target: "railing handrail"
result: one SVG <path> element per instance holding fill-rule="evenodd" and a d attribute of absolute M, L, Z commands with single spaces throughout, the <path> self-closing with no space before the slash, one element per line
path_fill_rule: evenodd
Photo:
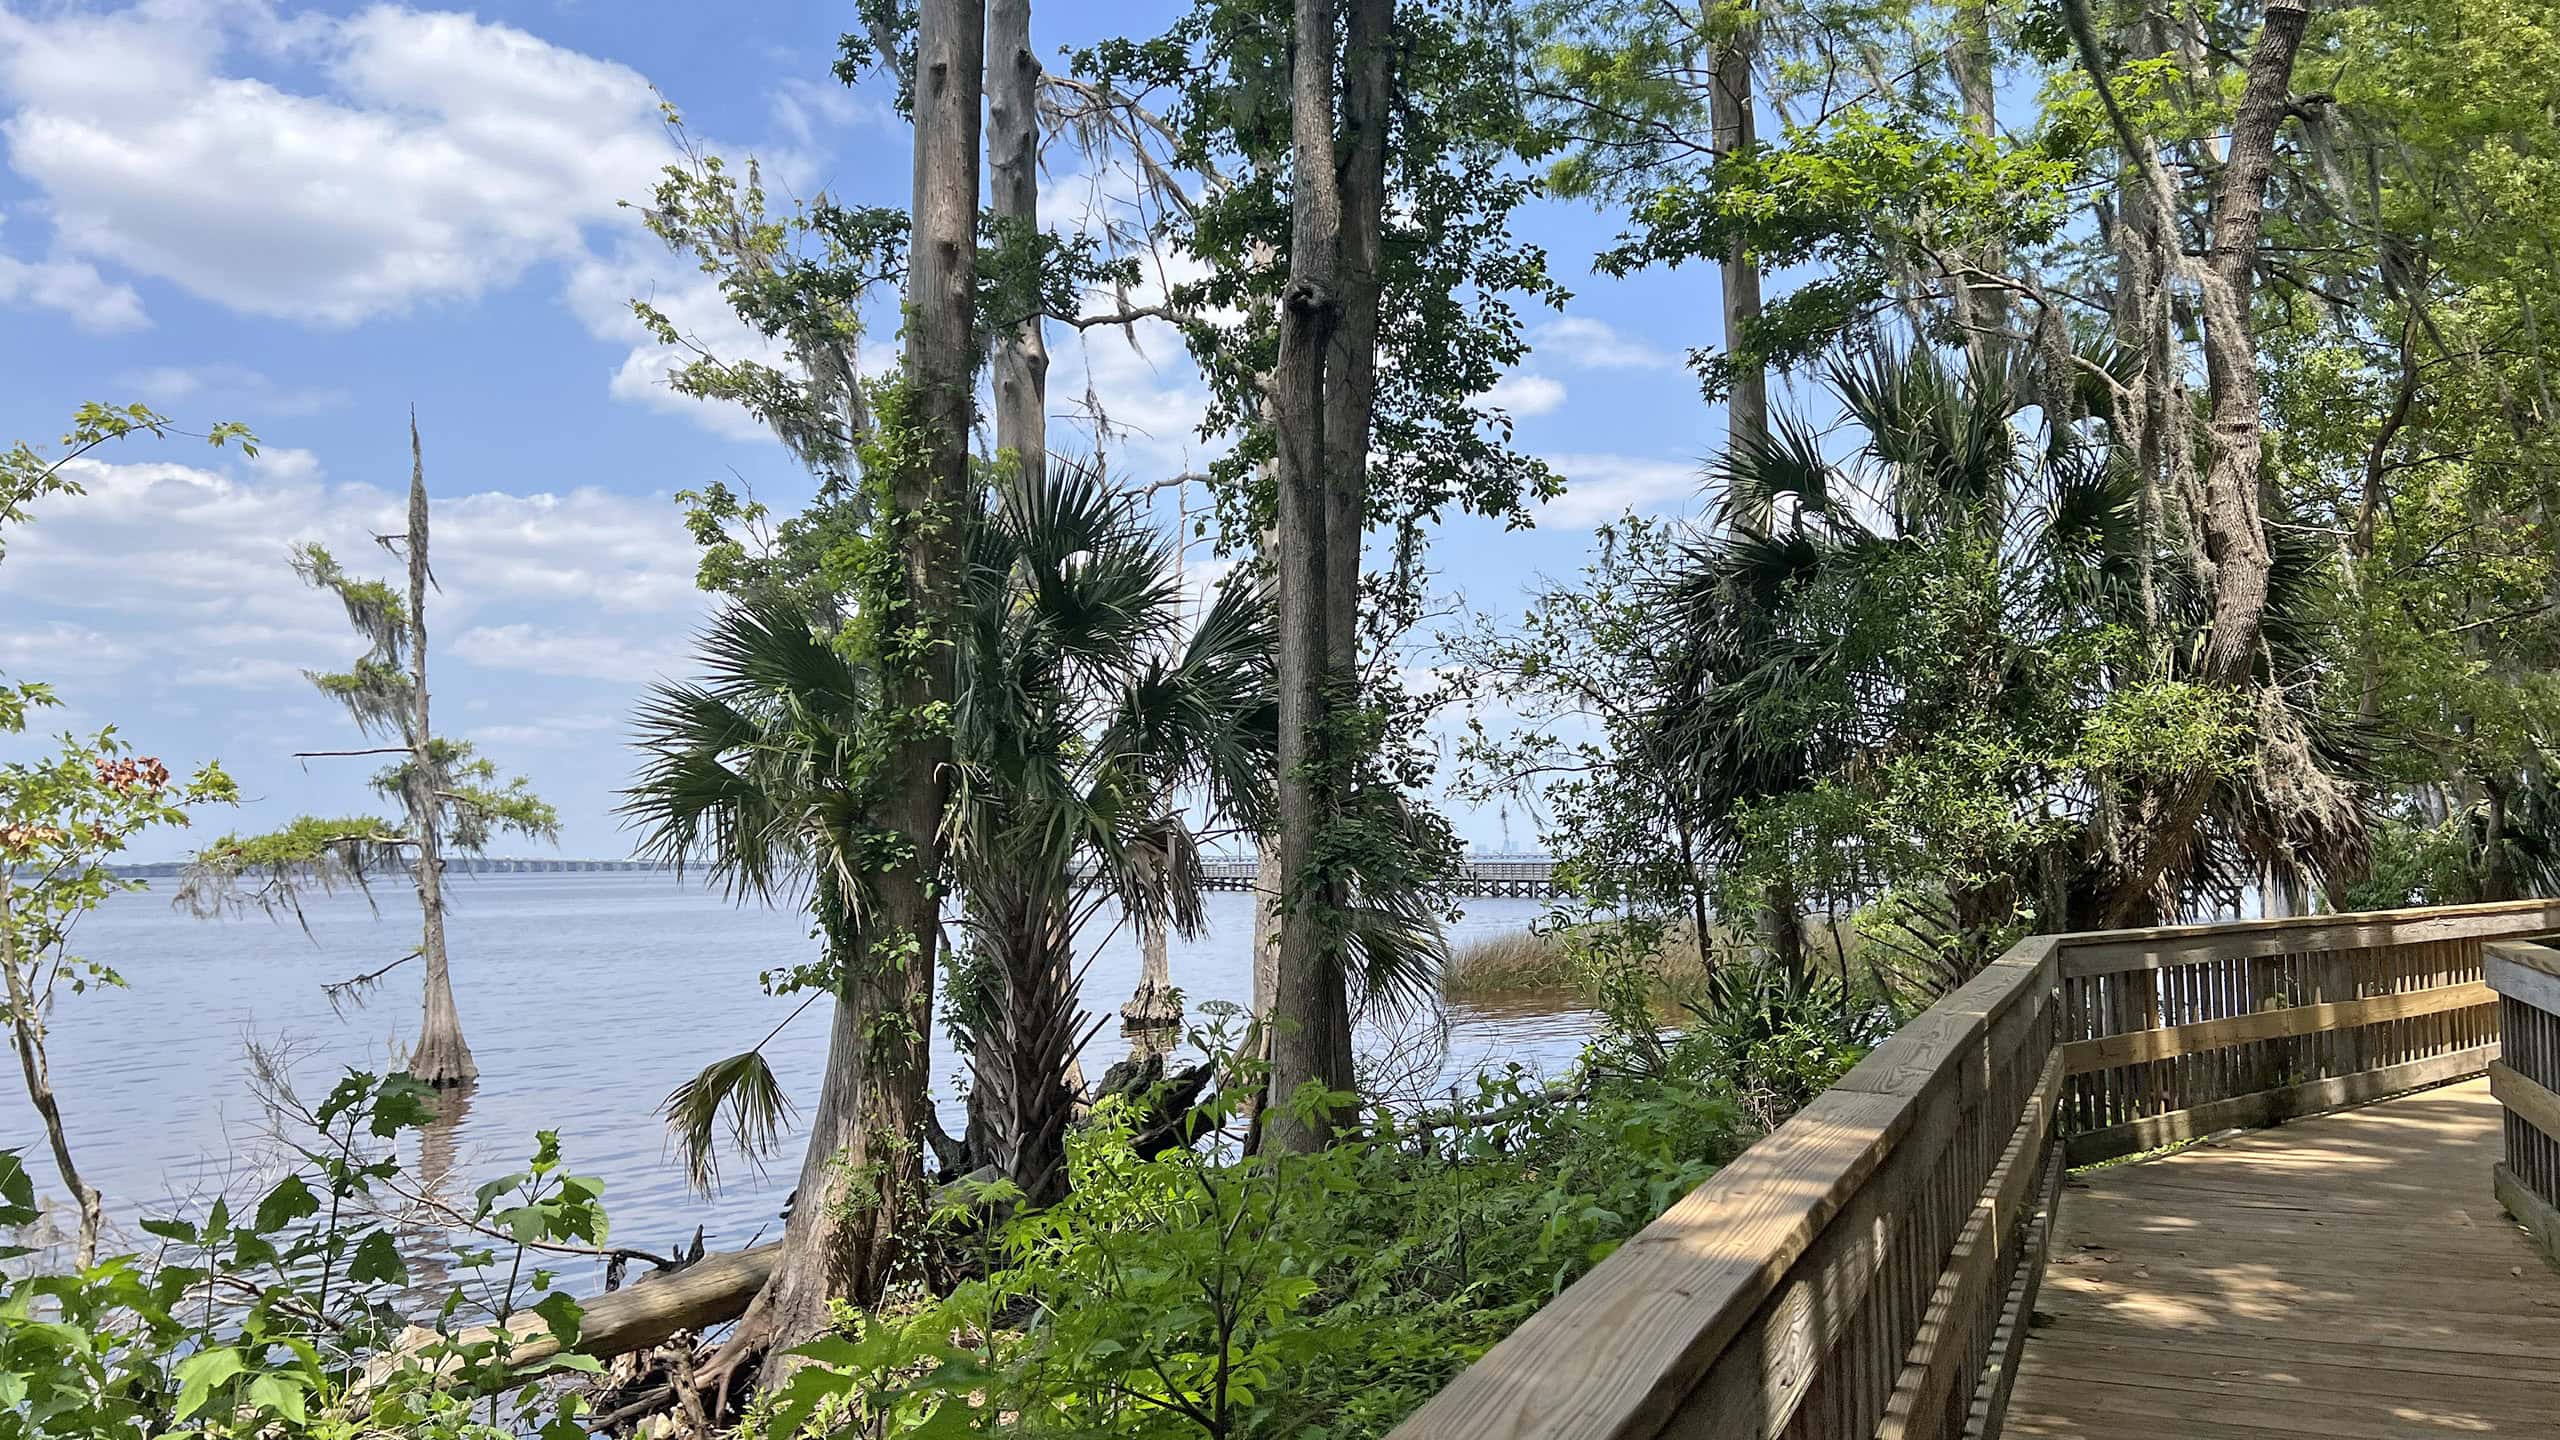
<path fill-rule="evenodd" d="M 1967 1083 L 1963 1072 L 1996 1022 L 2051 987 L 2054 941 L 2038 937 L 2025 941 L 1880 1044 L 1837 1084 L 1699 1186 L 1536 1313 L 1399 1427 L 1397 1440 L 1510 1440 L 1527 1436 L 1618 1440 L 1657 1433 L 1862 1186 L 1920 1124 L 1932 1093 L 1949 1093 L 1941 1082 Z"/>
<path fill-rule="evenodd" d="M 2065 974 L 2086 975 L 2147 968 L 2204 953 L 2230 957 L 2324 949 L 2361 949 L 2455 938 L 2516 938 L 2560 930 L 2560 899 L 2532 899 L 2219 922 L 2181 927 L 2153 927 L 2067 933 L 2054 937 L 2066 951 Z"/>
<path fill-rule="evenodd" d="M 1997 1428 L 2001 1397 L 1982 1402 L 1951 1386 L 1968 1377 L 2002 1394 L 2041 1261 L 2015 1253 L 2036 1222 L 2029 1200 L 2058 1174 L 2063 1037 L 2056 1022 L 2066 975 L 2095 986 L 2127 972 L 2243 960 L 2560 932 L 2560 899 L 2048 935 L 2019 942 L 1971 982 L 1915 1017 L 1806 1108 L 1692 1191 L 1506 1337 L 1398 1428 L 1392 1440 L 1644 1440 L 1676 1426 L 1684 1437 L 1785 1433 L 1931 1435 Z M 2434 1000 L 2391 1006 L 2337 1004 L 2306 1019 L 2340 1027 L 2429 1012 Z M 1855 1334 L 1891 1345 L 1890 1353 L 1846 1354 Z M 2231 1027 L 2254 1041 L 2284 1024 Z M 2471 1062 L 2467 1049 L 2434 1067 Z"/>

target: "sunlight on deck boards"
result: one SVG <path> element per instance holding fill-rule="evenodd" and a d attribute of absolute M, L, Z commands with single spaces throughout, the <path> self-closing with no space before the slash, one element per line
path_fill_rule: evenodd
<path fill-rule="evenodd" d="M 2480 1080 L 2236 1137 L 2162 1158 L 2074 1175 L 2064 1188 L 2048 1272 L 2003 1435 L 2117 1440 L 2472 1435 L 2560 1437 L 2560 1280 L 2498 1206 L 2489 1173 L 2500 1152 L 2500 1109 Z"/>

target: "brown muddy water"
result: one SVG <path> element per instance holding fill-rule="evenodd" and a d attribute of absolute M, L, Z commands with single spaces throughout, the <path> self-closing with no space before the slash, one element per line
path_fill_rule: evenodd
<path fill-rule="evenodd" d="M 572 1168 L 601 1177 L 615 1238 L 649 1250 L 681 1247 L 699 1226 L 715 1251 L 771 1234 L 798 1167 L 797 1136 L 764 1173 L 727 1159 L 717 1194 L 693 1194 L 653 1112 L 669 1091 L 709 1060 L 753 1046 L 801 1001 L 764 994 L 757 975 L 814 957 L 804 915 L 732 903 L 694 883 L 648 874 L 458 876 L 450 882 L 452 955 L 460 1009 L 483 1079 L 426 1142 L 452 1155 L 457 1193 L 517 1166 L 540 1128 L 557 1130 Z M 53 1018 L 54 1075 L 77 1158 L 122 1225 L 254 1186 L 270 1123 L 248 1077 L 251 1046 L 286 1055 L 296 1090 L 315 1102 L 345 1067 L 395 1068 L 417 1021 L 415 966 L 395 970 L 366 1006 L 334 1011 L 321 986 L 393 960 L 416 942 L 415 908 L 404 891 L 382 890 L 378 914 L 356 896 L 336 896 L 309 909 L 310 932 L 261 920 L 202 922 L 172 909 L 160 888 L 117 899 L 82 924 L 77 949 L 122 971 L 130 987 L 64 997 Z M 1428 1091 L 1515 1063 L 1549 1075 L 1568 1067 L 1594 1022 L 1565 995 L 1524 1001 L 1452 1004 L 1442 1020 L 1364 1036 L 1364 1054 L 1406 1094 Z M 1248 998 L 1249 896 L 1209 895 L 1209 930 L 1196 941 L 1172 940 L 1169 964 L 1199 1022 L 1202 1002 Z M 814 1095 L 829 1018 L 821 1001 L 767 1047 L 795 1098 Z M 1140 957 L 1125 931 L 1097 944 L 1084 985 L 1087 1008 L 1112 1013 L 1136 985 Z M 0 1149 L 21 1149 L 42 1193 L 58 1191 L 34 1113 L 12 1076 L 0 1098 Z M 1541 907 L 1532 900 L 1472 901 L 1454 937 L 1527 927 Z M 935 1092 L 955 1133 L 961 1084 L 947 1042 L 936 1037 Z M 1093 1076 L 1128 1048 L 1114 1020 L 1083 1054 Z"/>

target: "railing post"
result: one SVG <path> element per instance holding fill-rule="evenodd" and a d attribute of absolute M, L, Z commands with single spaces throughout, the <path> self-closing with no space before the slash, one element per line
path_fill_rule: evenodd
<path fill-rule="evenodd" d="M 2560 1263 L 2560 951 L 2539 944 L 2503 943 L 2486 947 L 2486 981 L 2501 998 L 2501 1056 L 2490 1069 L 2491 1090 L 2504 1109 L 2505 1159 L 2494 1167 L 2493 1184 L 2504 1209 L 2531 1232 L 2542 1249 Z"/>

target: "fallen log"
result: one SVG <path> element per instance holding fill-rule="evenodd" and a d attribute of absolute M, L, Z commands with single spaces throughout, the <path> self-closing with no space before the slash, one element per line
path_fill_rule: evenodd
<path fill-rule="evenodd" d="M 725 1323 L 744 1311 L 770 1275 L 782 1245 L 777 1240 L 742 1251 L 711 1255 L 672 1273 L 652 1275 L 584 1301 L 575 1352 L 600 1359 L 657 1345 L 678 1333 Z M 542 1317 L 526 1311 L 508 1321 L 510 1364 L 530 1364 L 556 1356 L 562 1348 Z M 430 1329 L 414 1326 L 405 1331 L 392 1350 L 367 1364 L 364 1385 L 376 1384 L 410 1358 L 438 1344 L 442 1338 Z M 493 1324 L 458 1332 L 452 1340 L 465 1345 L 497 1339 L 498 1329 Z"/>

